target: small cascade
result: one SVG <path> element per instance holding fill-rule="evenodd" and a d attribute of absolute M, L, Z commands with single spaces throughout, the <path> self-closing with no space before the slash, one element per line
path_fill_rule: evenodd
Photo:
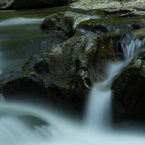
<path fill-rule="evenodd" d="M 102 131 L 102 128 L 106 128 L 105 129 L 110 126 L 111 116 L 111 105 L 110 107 L 111 101 L 111 87 L 112 81 L 113 81 L 115 76 L 120 72 L 123 66 L 123 62 L 119 62 L 117 63 L 112 63 L 108 64 L 107 68 L 105 68 L 109 71 L 107 73 L 108 79 L 100 83 L 96 83 L 95 85 L 90 92 L 88 103 L 88 106 L 86 111 L 85 122 L 86 126 L 94 128 L 95 126 L 98 130 L 100 128 Z"/>
<path fill-rule="evenodd" d="M 123 51 L 125 59 L 125 61 L 129 60 L 131 57 L 135 57 L 136 53 L 144 46 L 145 46 L 145 38 L 141 39 L 143 40 L 136 39 L 131 41 L 130 44 L 126 44 L 122 43 L 121 44 Z"/>
<path fill-rule="evenodd" d="M 109 103 L 111 99 L 111 85 L 113 81 L 115 76 L 133 59 L 136 59 L 135 56 L 141 49 L 144 45 L 145 47 L 145 38 L 141 40 L 137 39 L 131 41 L 130 44 L 121 44 L 122 46 L 123 51 L 124 55 L 125 58 L 123 62 L 113 63 L 108 64 L 106 68 L 106 70 L 108 78 L 104 81 L 96 84 L 92 89 L 90 93 L 90 96 L 88 101 L 88 105 L 85 118 L 86 124 L 88 126 L 94 128 L 94 127 L 102 129 L 103 128 L 105 124 L 105 128 L 107 128 L 106 124 L 107 125 L 110 126 L 111 106 L 107 105 L 112 103 Z M 99 109 L 99 113 L 98 111 Z"/>

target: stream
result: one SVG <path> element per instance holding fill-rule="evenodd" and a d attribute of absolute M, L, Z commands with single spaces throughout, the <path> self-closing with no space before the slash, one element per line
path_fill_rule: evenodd
<path fill-rule="evenodd" d="M 136 124 L 127 122 L 120 124 L 120 129 L 114 128 L 111 124 L 111 92 L 110 87 L 115 75 L 119 73 L 129 58 L 133 56 L 140 47 L 145 44 L 144 40 L 141 42 L 137 40 L 130 43 L 128 51 L 124 51 L 125 57 L 126 57 L 124 61 L 116 63 L 112 63 L 107 67 L 108 71 L 108 79 L 101 83 L 98 83 L 91 89 L 87 107 L 83 120 L 76 119 L 68 116 L 51 108 L 27 104 L 9 103 L 1 96 L 0 107 L 0 144 L 3 145 L 130 145 L 128 144 L 137 145 L 145 145 L 145 129 L 143 126 Z M 26 10 L 8 10 L 0 11 L 0 80 L 6 80 L 17 76 L 22 72 L 21 68 L 29 57 L 39 52 L 51 49 L 52 46 L 65 41 L 67 38 L 55 36 L 54 34 L 47 33 L 41 30 L 39 27 L 46 16 L 54 13 L 67 10 L 67 7 L 49 8 Z"/>

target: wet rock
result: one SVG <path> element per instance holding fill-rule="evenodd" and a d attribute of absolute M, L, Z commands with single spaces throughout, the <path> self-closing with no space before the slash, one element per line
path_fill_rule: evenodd
<path fill-rule="evenodd" d="M 32 57 L 27 61 L 23 67 L 23 73 L 18 77 L 14 79 L 10 80 L 3 84 L 2 89 L 2 93 L 4 97 L 8 100 L 14 100 L 21 101 L 28 100 L 28 101 L 32 99 L 34 102 L 42 99 L 42 102 L 49 103 L 53 105 L 54 104 L 58 106 L 64 106 L 61 108 L 68 108 L 71 110 L 76 110 L 76 112 L 82 112 L 85 105 L 86 99 L 90 88 L 96 81 L 104 79 L 104 75 L 101 74 L 104 72 L 104 67 L 106 63 L 110 60 L 111 61 L 116 61 L 115 55 L 113 49 L 113 43 L 112 38 L 108 36 L 102 37 L 94 34 L 92 35 L 75 36 L 61 44 L 55 46 L 48 52 L 42 52 Z M 34 98 L 36 94 L 36 99 Z"/>
<path fill-rule="evenodd" d="M 145 93 L 144 89 L 145 85 L 145 65 L 144 60 L 140 60 L 138 59 L 134 64 L 130 65 L 123 69 L 123 70 L 113 83 L 112 88 L 112 95 L 113 103 L 112 101 L 113 111 L 113 118 L 115 122 L 132 119 L 138 120 L 138 119 L 140 120 L 145 118 L 145 105 L 144 107 L 145 101 L 144 97 Z"/>
<path fill-rule="evenodd" d="M 112 18 L 110 19 L 92 19 L 84 21 L 77 25 L 76 30 L 77 35 L 88 34 L 105 34 L 105 33 L 118 31 L 120 29 L 124 30 L 122 32 L 122 33 L 127 32 L 129 30 L 144 28 L 144 26 L 143 22 L 139 21 L 135 21 L 134 19 L 125 20 L 127 19 L 120 19 Z"/>
<path fill-rule="evenodd" d="M 60 31 L 58 30 L 60 30 L 67 34 L 70 37 L 74 35 L 76 26 L 81 22 L 86 20 L 91 19 L 82 14 L 79 14 L 74 12 L 66 11 L 68 12 L 64 12 L 51 15 L 45 18 L 41 26 L 41 29 L 52 29 Z"/>
<path fill-rule="evenodd" d="M 75 35 L 94 34 L 105 34 L 105 33 L 117 31 L 118 29 L 122 29 L 125 32 L 129 30 L 138 29 L 144 28 L 144 22 L 141 22 L 144 20 L 126 19 L 120 19 L 116 18 L 106 19 L 101 19 L 102 16 L 103 18 L 105 14 L 100 10 L 91 10 L 83 11 L 77 10 L 79 13 L 67 11 L 68 12 L 63 12 L 51 15 L 45 18 L 41 26 L 41 29 L 46 30 L 56 30 L 60 32 L 61 30 L 62 34 L 66 34 L 68 37 L 72 37 L 75 33 Z M 97 16 L 97 20 L 96 18 Z"/>
<path fill-rule="evenodd" d="M 13 8 L 13 6 L 14 0 L 0 0 L 0 9 L 8 9 Z"/>

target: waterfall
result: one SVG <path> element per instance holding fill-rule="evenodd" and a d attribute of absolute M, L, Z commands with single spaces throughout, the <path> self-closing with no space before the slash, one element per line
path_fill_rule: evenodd
<path fill-rule="evenodd" d="M 143 40 L 136 39 L 131 41 L 130 44 L 126 44 L 122 43 L 121 44 L 123 51 L 124 56 L 126 61 L 130 59 L 131 57 L 136 55 L 136 54 L 145 44 L 145 38 L 141 39 Z"/>
<path fill-rule="evenodd" d="M 88 106 L 86 112 L 85 120 L 86 126 L 92 127 L 93 129 L 96 125 L 97 130 L 99 128 L 101 129 L 105 127 L 106 128 L 110 126 L 111 116 L 110 112 L 111 96 L 111 84 L 114 79 L 114 78 L 121 70 L 123 66 L 123 62 L 113 63 L 113 62 L 109 64 L 108 65 L 106 69 L 108 70 L 107 74 L 108 78 L 104 81 L 99 83 L 96 83 L 94 87 L 91 89 L 88 102 Z"/>

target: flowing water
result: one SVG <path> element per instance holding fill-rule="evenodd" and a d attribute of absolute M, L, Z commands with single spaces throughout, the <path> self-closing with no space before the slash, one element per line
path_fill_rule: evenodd
<path fill-rule="evenodd" d="M 141 145 L 145 144 L 145 128 L 138 126 L 136 130 L 136 128 L 132 128 L 132 130 L 117 130 L 112 128 L 111 123 L 111 109 L 110 105 L 111 97 L 111 91 L 110 89 L 111 83 L 116 75 L 120 72 L 123 67 L 125 63 L 123 62 L 116 63 L 111 63 L 106 67 L 108 74 L 108 78 L 104 82 L 98 83 L 91 89 L 85 116 L 83 121 L 73 119 L 66 116 L 62 113 L 50 108 L 39 107 L 34 105 L 25 104 L 7 103 L 1 94 L 0 99 L 0 144 L 3 145 L 69 145 L 125 145 L 131 144 L 134 145 Z M 42 10 L 33 11 L 35 10 L 11 11 L 0 11 L 0 17 L 2 13 L 6 16 L 1 17 L 0 24 L 0 72 L 1 76 L 5 79 L 15 77 L 20 73 L 21 69 L 20 69 L 24 63 L 29 57 L 38 52 L 43 51 L 54 45 L 66 40 L 58 38 L 41 31 L 39 27 L 45 14 L 48 15 L 48 9 Z M 125 62 L 131 57 L 135 55 L 136 51 L 141 47 L 144 46 L 144 38 L 142 41 L 137 39 L 132 41 L 127 45 L 121 44 L 124 49 Z M 54 13 L 54 9 L 51 9 L 51 12 Z M 14 70 L 14 73 L 11 72 Z M 37 17 L 35 16 L 37 13 Z M 53 41 L 51 38 L 53 37 Z"/>

